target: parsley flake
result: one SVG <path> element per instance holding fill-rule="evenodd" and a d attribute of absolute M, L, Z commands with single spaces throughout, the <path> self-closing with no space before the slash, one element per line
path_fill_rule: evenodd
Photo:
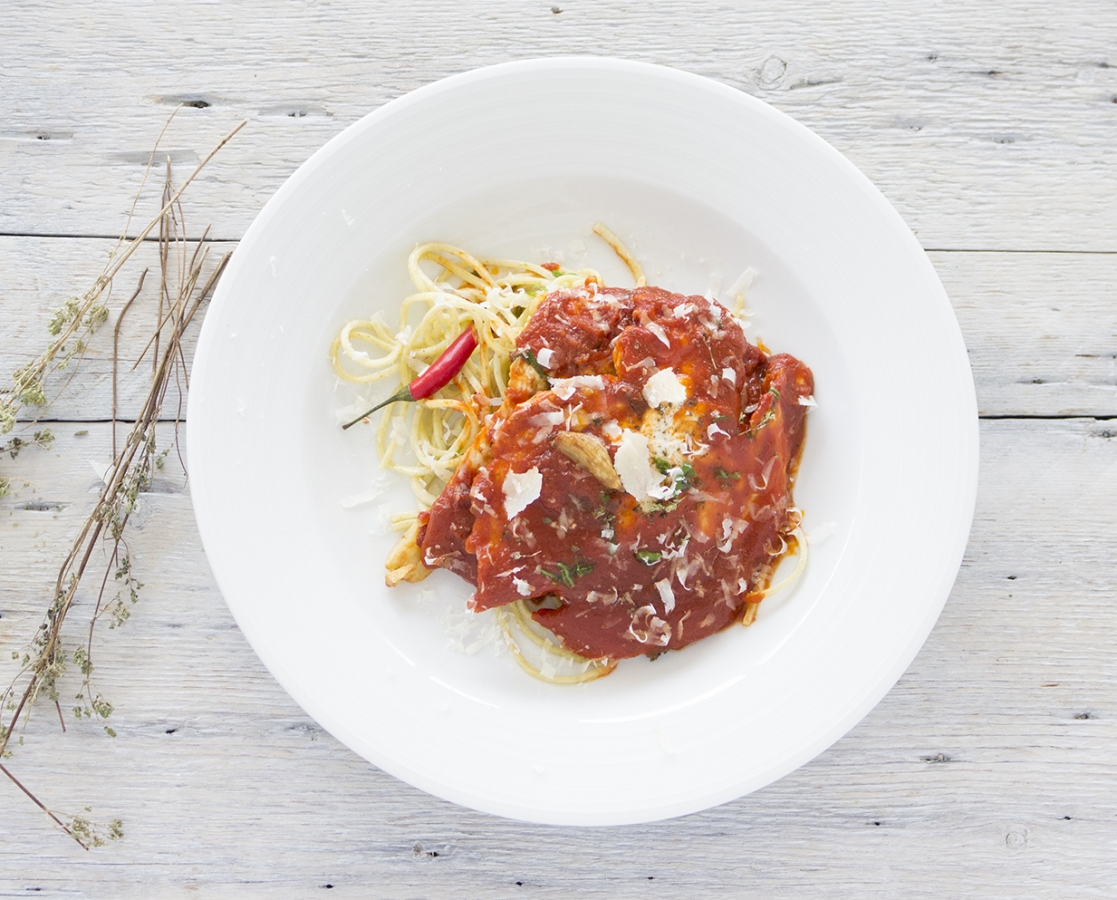
<path fill-rule="evenodd" d="M 561 562 L 557 563 L 558 573 L 550 572 L 540 567 L 537 571 L 556 583 L 565 585 L 569 587 L 574 587 L 575 579 L 587 574 L 594 569 L 594 564 L 588 562 L 576 560 L 572 566 Z"/>
<path fill-rule="evenodd" d="M 526 362 L 542 376 L 545 380 L 549 378 L 548 370 L 541 365 L 533 351 L 529 349 L 522 349 L 519 354 Z"/>
<path fill-rule="evenodd" d="M 768 410 L 757 424 L 746 433 L 749 438 L 755 437 L 758 431 L 765 426 L 776 417 L 774 410 Z"/>

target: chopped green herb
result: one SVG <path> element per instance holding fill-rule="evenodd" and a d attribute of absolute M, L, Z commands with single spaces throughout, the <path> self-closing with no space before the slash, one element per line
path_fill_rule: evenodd
<path fill-rule="evenodd" d="M 755 437 L 758 431 L 775 418 L 775 414 L 774 410 L 768 410 L 762 418 L 762 420 L 746 433 L 749 438 Z"/>
<path fill-rule="evenodd" d="M 637 550 L 634 555 L 643 563 L 648 566 L 652 566 L 662 559 L 662 553 L 657 551 L 647 550 Z"/>
<path fill-rule="evenodd" d="M 716 477 L 720 480 L 740 480 L 741 476 L 739 472 L 728 472 L 720 466 L 716 468 L 715 473 Z"/>
<path fill-rule="evenodd" d="M 768 393 L 772 394 L 776 399 L 776 400 L 780 400 L 781 395 L 778 389 L 773 386 L 769 388 Z"/>
<path fill-rule="evenodd" d="M 672 496 L 666 498 L 667 502 L 676 501 L 681 493 L 698 482 L 694 468 L 687 461 L 674 466 L 667 460 L 660 458 L 654 458 L 653 463 L 661 474 L 670 476 L 673 480 L 672 488 L 673 492 Z M 677 502 L 673 505 L 659 504 L 653 505 L 653 508 L 659 508 L 674 509 Z"/>
<path fill-rule="evenodd" d="M 573 588 L 575 579 L 589 573 L 594 568 L 594 564 L 582 561 L 575 561 L 575 565 L 571 566 L 561 562 L 557 563 L 558 573 L 553 573 L 541 568 L 537 569 L 540 573 L 557 583 Z"/>
<path fill-rule="evenodd" d="M 520 350 L 520 356 L 545 379 L 549 378 L 547 369 L 540 364 L 533 351 L 529 349 Z"/>

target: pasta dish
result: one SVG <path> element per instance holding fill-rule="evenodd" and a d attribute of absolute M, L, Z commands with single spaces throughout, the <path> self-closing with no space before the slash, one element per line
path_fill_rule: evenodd
<path fill-rule="evenodd" d="M 597 272 L 502 259 L 478 259 L 449 244 L 421 244 L 408 261 L 416 292 L 402 304 L 397 330 L 378 320 L 348 322 L 330 350 L 338 375 L 357 383 L 396 379 L 404 385 L 375 425 L 381 463 L 409 476 L 422 510 L 399 523 L 406 531 L 387 559 L 387 583 L 422 580 L 434 568 L 447 568 L 475 586 L 469 609 L 495 610 L 513 654 L 525 671 L 550 681 L 578 682 L 606 675 L 621 659 L 679 649 L 734 623 L 751 624 L 764 597 L 784 585 L 770 585 L 781 558 L 798 549 L 793 581 L 806 563 L 806 544 L 791 494 L 814 394 L 812 373 L 801 361 L 748 343 L 736 314 L 712 299 L 646 286 L 641 268 L 611 232 L 598 224 L 594 230 L 615 249 L 631 270 L 636 288 L 607 287 Z"/>

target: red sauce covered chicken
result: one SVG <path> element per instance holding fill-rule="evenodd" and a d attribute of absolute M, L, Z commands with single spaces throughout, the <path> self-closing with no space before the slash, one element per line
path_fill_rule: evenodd
<path fill-rule="evenodd" d="M 647 287 L 627 290 L 589 286 L 548 294 L 519 336 L 505 398 L 432 508 L 420 514 L 418 540 L 425 566 L 447 568 L 477 586 L 470 605 L 476 612 L 529 599 L 535 620 L 555 634 L 566 648 L 589 659 L 618 659 L 678 649 L 736 622 L 760 599 L 799 519 L 791 496 L 813 385 L 811 370 L 790 355 L 768 355 L 747 341 L 739 324 L 718 302 Z"/>

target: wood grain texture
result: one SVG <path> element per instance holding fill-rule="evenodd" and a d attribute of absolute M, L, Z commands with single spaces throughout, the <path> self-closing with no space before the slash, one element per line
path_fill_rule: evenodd
<path fill-rule="evenodd" d="M 1004 416 L 1117 415 L 1117 255 L 1005 253 L 930 253 L 930 257 L 953 304 L 968 349 L 981 415 Z"/>
<path fill-rule="evenodd" d="M 123 224 L 160 128 L 182 103 L 161 147 L 182 175 L 242 118 L 250 124 L 189 190 L 184 214 L 193 235 L 212 222 L 219 252 L 233 247 L 268 198 L 309 154 L 364 114 L 421 85 L 477 66 L 538 56 L 596 53 L 671 65 L 722 81 L 785 110 L 838 148 L 878 185 L 922 241 L 951 298 L 968 346 L 982 415 L 980 492 L 970 544 L 947 608 L 910 670 L 869 716 L 823 755 L 770 787 L 715 809 L 663 823 L 611 829 L 551 828 L 498 819 L 433 799 L 370 766 L 321 730 L 276 684 L 240 635 L 209 572 L 175 455 L 142 500 L 130 544 L 144 592 L 129 623 L 96 638 L 96 683 L 114 704 L 115 740 L 87 721 L 61 730 L 52 707 L 40 706 L 7 764 L 55 809 L 124 820 L 125 840 L 88 854 L 57 833 L 11 784 L 0 778 L 0 897 L 204 897 L 517 898 L 868 897 L 1117 898 L 1117 558 L 1111 548 L 1117 516 L 1117 376 L 1117 6 L 1109 2 L 936 4 L 627 2 L 260 0 L 235 4 L 177 1 L 115 10 L 83 0 L 12 0 L 0 16 L 0 376 L 42 349 L 48 310 L 91 284 Z M 110 458 L 108 332 L 103 332 L 65 397 L 50 410 L 56 445 L 0 460 L 15 493 L 0 499 L 0 679 L 38 624 L 58 565 L 96 496 L 94 467 Z M 151 283 L 123 327 L 127 357 L 153 315 Z M 112 296 L 117 309 L 156 252 L 146 246 Z M 121 413 L 133 413 L 144 389 L 142 375 L 122 375 Z M 91 599 L 83 594 L 70 625 L 76 642 Z M 153 209 L 160 187 L 154 178 L 140 202 Z"/>
<path fill-rule="evenodd" d="M 114 335 L 118 321 L 117 408 L 122 419 L 137 416 L 150 388 L 152 364 L 150 352 L 139 362 L 160 316 L 160 264 L 158 243 L 148 240 L 136 251 L 103 299 L 110 310 L 110 319 L 93 337 L 81 363 L 56 374 L 48 382 L 48 397 L 57 398 L 47 409 L 26 408 L 23 419 L 41 416 L 46 420 L 103 421 L 111 417 L 113 406 L 113 357 Z M 0 378 L 7 379 L 14 370 L 39 357 L 51 339 L 47 327 L 52 312 L 71 297 L 80 297 L 98 279 L 119 243 L 114 239 L 0 238 L 0 308 L 4 324 L 4 339 L 0 344 Z M 181 416 L 184 412 L 189 380 L 181 370 L 164 406 L 164 417 L 173 418 L 180 414 L 179 397 L 181 387 Z M 202 278 L 203 284 L 226 253 L 232 253 L 236 243 L 207 242 Z M 183 340 L 183 361 L 190 367 L 201 322 L 200 316 Z M 120 311 L 132 296 L 145 272 L 144 284 L 121 322 Z M 168 282 L 174 291 L 180 266 L 172 262 Z M 190 243 L 181 248 L 185 256 L 192 257 L 197 245 Z M 68 381 L 74 370 L 81 374 Z"/>
<path fill-rule="evenodd" d="M 1117 7 L 1108 2 L 877 4 L 856 0 L 833 4 L 733 3 L 518 2 L 267 2 L 220 4 L 175 0 L 132 16 L 104 15 L 82 0 L 9 2 L 0 29 L 0 74 L 0 234 L 116 235 L 156 136 L 173 107 L 186 103 L 162 145 L 177 165 L 191 165 L 236 123 L 247 117 L 249 126 L 211 167 L 188 201 L 223 239 L 238 239 L 271 193 L 318 147 L 362 115 L 416 87 L 478 66 L 531 57 L 577 54 L 609 55 L 670 65 L 714 78 L 766 100 L 806 124 L 844 153 L 878 185 L 928 248 L 1117 251 L 1117 50 Z"/>
<path fill-rule="evenodd" d="M 1117 436 L 1104 422 L 1068 420 L 1051 422 L 984 421 L 981 484 L 971 544 L 949 603 L 922 652 L 894 690 L 858 727 L 815 761 L 760 792 L 710 811 L 648 826 L 585 830 L 526 825 L 471 812 L 426 796 L 364 763 L 322 731 L 274 683 L 238 632 L 209 574 L 180 478 L 168 471 L 146 497 L 131 547 L 145 593 L 127 625 L 97 638 L 98 685 L 115 704 L 115 741 L 90 724 L 72 725 L 64 736 L 49 707 L 42 707 L 8 765 L 55 806 L 125 819 L 126 840 L 90 854 L 53 835 L 39 813 L 7 784 L 0 785 L 0 896 L 64 894 L 149 897 L 196 890 L 202 896 L 324 896 L 399 897 L 771 897 L 800 890 L 826 896 L 1105 897 L 1117 889 L 1112 861 L 1117 837 L 1117 663 L 1111 650 L 1117 638 L 1117 559 L 1095 539 L 1117 527 Z M 26 639 L 67 536 L 88 511 L 96 478 L 85 460 L 107 455 L 107 426 L 94 424 L 82 438 L 60 432 L 56 449 L 16 459 L 16 468 L 44 484 L 0 501 L 1 660 Z"/>

